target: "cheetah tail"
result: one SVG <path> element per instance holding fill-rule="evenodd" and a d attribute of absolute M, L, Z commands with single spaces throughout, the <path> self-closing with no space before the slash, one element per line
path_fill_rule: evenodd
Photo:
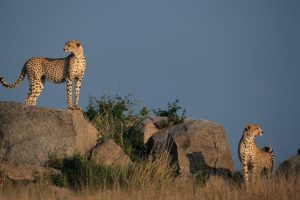
<path fill-rule="evenodd" d="M 270 147 L 263 147 L 262 150 L 269 153 L 273 153 L 273 149 Z"/>
<path fill-rule="evenodd" d="M 12 89 L 10 88 L 14 88 L 18 86 L 24 79 L 26 74 L 26 70 L 25 66 L 24 66 L 20 74 L 18 79 L 17 79 L 15 83 L 11 84 L 7 83 L 2 76 L 1 78 L 0 76 L 0 81 L 4 87 Z"/>

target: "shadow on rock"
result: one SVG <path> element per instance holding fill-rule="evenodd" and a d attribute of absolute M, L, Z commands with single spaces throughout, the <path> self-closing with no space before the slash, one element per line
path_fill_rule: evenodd
<path fill-rule="evenodd" d="M 224 168 L 217 168 L 211 167 L 205 163 L 205 160 L 201 152 L 194 152 L 186 155 L 189 161 L 190 171 L 194 176 L 197 183 L 204 184 L 208 181 L 209 178 L 213 176 L 222 178 L 225 181 L 232 184 L 236 184 L 240 185 L 241 184 L 243 179 L 241 174 L 237 172 L 232 172 L 228 169 Z"/>

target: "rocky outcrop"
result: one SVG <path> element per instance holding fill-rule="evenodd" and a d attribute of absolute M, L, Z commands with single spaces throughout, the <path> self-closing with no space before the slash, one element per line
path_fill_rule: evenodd
<path fill-rule="evenodd" d="M 21 179 L 35 181 L 35 174 L 41 174 L 41 177 L 48 172 L 48 168 L 43 168 L 48 162 L 50 157 L 58 158 L 67 156 L 71 157 L 75 154 L 88 155 L 90 159 L 98 164 L 115 167 L 116 166 L 127 167 L 132 163 L 121 147 L 111 140 L 105 140 L 97 144 L 97 131 L 83 116 L 81 111 L 68 111 L 28 106 L 22 104 L 7 102 L 0 102 L 0 177 L 6 177 L 10 179 Z M 210 121 L 202 120 L 187 119 L 183 123 L 166 128 L 166 125 L 170 125 L 166 118 L 148 118 L 135 128 L 137 135 L 143 138 L 144 143 L 147 143 L 148 149 L 154 156 L 163 151 L 168 153 L 173 161 L 178 167 L 178 171 L 181 176 L 189 177 L 192 176 L 209 178 L 207 174 L 215 176 L 224 175 L 229 176 L 234 172 L 234 168 L 225 130 L 221 125 Z M 29 172 L 27 175 L 24 170 Z"/>
<path fill-rule="evenodd" d="M 44 166 L 51 155 L 59 156 L 70 156 L 75 153 L 86 154 L 96 145 L 98 131 L 86 120 L 84 118 L 81 111 L 67 111 L 29 106 L 17 103 L 5 102 L 0 102 L 0 161 L 16 164 L 28 164 Z"/>
<path fill-rule="evenodd" d="M 5 162 L 1 162 L 3 163 L 0 163 L 0 183 L 2 183 L 6 181 L 10 181 L 14 183 L 21 182 L 21 183 L 32 182 L 37 182 L 42 181 L 43 183 L 47 182 L 51 182 L 50 177 L 53 174 L 60 174 L 60 173 L 57 169 L 43 167 L 39 165 L 35 165 L 23 164 L 22 165 L 9 163 Z"/>
<path fill-rule="evenodd" d="M 234 171 L 234 167 L 229 146 L 224 128 L 218 124 L 210 121 L 190 119 L 181 124 L 160 130 L 157 132 L 149 139 L 148 144 L 149 150 L 155 153 L 162 151 L 167 151 L 169 152 L 174 163 L 178 164 L 180 174 L 198 174 L 201 172 L 209 172 L 213 174 L 224 174 L 229 175 Z"/>
<path fill-rule="evenodd" d="M 124 153 L 123 149 L 114 142 L 115 141 L 110 140 L 106 140 L 100 143 L 92 149 L 90 159 L 96 163 L 97 164 L 109 166 L 118 167 L 127 167 L 132 163 L 128 156 Z"/>
<path fill-rule="evenodd" d="M 276 171 L 276 175 L 281 176 L 283 176 L 287 178 L 300 178 L 300 154 L 296 154 L 298 155 L 293 156 L 287 160 L 281 163 Z"/>

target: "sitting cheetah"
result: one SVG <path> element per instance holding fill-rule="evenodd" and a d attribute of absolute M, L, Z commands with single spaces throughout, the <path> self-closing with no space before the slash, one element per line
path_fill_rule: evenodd
<path fill-rule="evenodd" d="M 257 174 L 261 174 L 262 172 L 267 171 L 268 173 L 272 173 L 273 169 L 274 161 L 274 155 L 272 149 L 268 147 L 265 147 L 261 149 L 259 149 L 256 145 L 254 140 L 256 136 L 262 136 L 263 132 L 262 128 L 258 125 L 247 125 L 243 132 L 243 135 L 240 141 L 238 151 L 240 160 L 242 164 L 244 179 L 246 183 L 249 182 L 249 174 L 252 173 L 252 174 L 254 181 L 257 175 Z"/>
<path fill-rule="evenodd" d="M 11 84 L 7 83 L 1 76 L 0 81 L 4 87 L 9 88 L 13 88 L 19 85 L 23 81 L 26 74 L 27 74 L 29 81 L 29 91 L 26 100 L 26 105 L 36 105 L 36 102 L 44 87 L 46 79 L 55 83 L 67 82 L 67 87 L 68 109 L 73 109 L 72 96 L 72 82 L 74 79 L 76 88 L 75 93 L 75 109 L 79 109 L 79 101 L 81 82 L 82 81 L 86 66 L 86 61 L 83 50 L 82 44 L 78 41 L 74 40 L 71 40 L 66 43 L 64 47 L 64 51 L 70 53 L 70 55 L 64 58 L 57 58 L 57 59 L 41 57 L 35 57 L 28 60 L 24 65 L 20 75 L 18 79 L 15 83 Z"/>

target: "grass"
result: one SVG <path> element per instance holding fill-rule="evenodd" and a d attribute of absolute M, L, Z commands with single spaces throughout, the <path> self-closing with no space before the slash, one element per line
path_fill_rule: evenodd
<path fill-rule="evenodd" d="M 176 167 L 171 164 L 171 160 L 166 152 L 158 155 L 154 158 L 150 156 L 137 162 L 130 166 L 121 168 L 119 167 L 113 167 L 101 165 L 98 165 L 87 157 L 76 154 L 70 157 L 65 157 L 61 159 L 53 157 L 50 163 L 51 166 L 61 171 L 61 174 L 51 174 L 52 185 L 53 184 L 59 187 L 67 187 L 75 191 L 80 191 L 88 189 L 93 190 L 101 188 L 113 188 L 116 186 L 123 189 L 134 190 L 143 190 L 144 188 L 151 189 L 157 189 L 162 186 L 170 184 L 175 176 Z"/>
<path fill-rule="evenodd" d="M 56 162 L 56 166 L 61 169 L 63 177 L 59 176 L 54 179 L 60 183 L 62 178 L 64 181 L 64 186 L 70 189 L 54 187 L 43 183 L 33 184 L 4 184 L 0 185 L 0 199 L 14 200 L 15 199 L 29 200 L 46 199 L 79 199 L 92 200 L 100 199 L 115 200 L 119 199 L 128 200 L 138 200 L 142 199 L 147 200 L 178 200 L 209 199 L 216 200 L 220 199 L 225 200 L 238 200 L 242 199 L 257 200 L 261 199 L 284 200 L 293 200 L 299 199 L 300 195 L 299 185 L 300 183 L 300 174 L 295 174 L 287 179 L 286 176 L 265 178 L 258 179 L 256 183 L 250 184 L 246 187 L 245 186 L 226 181 L 219 177 L 212 177 L 204 184 L 199 184 L 196 180 L 180 177 L 176 177 L 176 167 L 171 164 L 171 160 L 167 153 L 161 153 L 154 159 L 150 156 L 135 163 L 130 167 L 122 170 L 103 166 L 97 166 L 83 156 L 76 155 Z"/>
<path fill-rule="evenodd" d="M 125 189 L 117 185 L 112 188 L 102 188 L 98 190 L 91 190 L 87 189 L 75 192 L 72 192 L 43 185 L 19 185 L 8 188 L 2 187 L 0 193 L 0 199 L 5 199 L 9 200 L 14 199 L 32 200 L 39 199 L 49 199 L 49 200 L 62 198 L 63 199 L 87 199 L 85 200 L 102 199 L 112 200 L 121 199 L 125 200 L 134 199 L 141 199 L 148 200 L 152 199 L 161 200 L 176 200 L 211 199 L 215 200 L 219 199 L 226 200 L 238 200 L 242 199 L 249 200 L 269 199 L 276 200 L 294 200 L 299 199 L 300 195 L 299 184 L 299 178 L 294 177 L 288 180 L 281 178 L 278 179 L 272 178 L 268 180 L 264 179 L 258 180 L 255 184 L 251 184 L 247 187 L 238 187 L 227 183 L 221 180 L 217 180 L 210 184 L 203 186 L 182 180 L 167 182 L 164 181 L 154 187 L 153 186 L 148 176 L 144 176 L 133 180 L 131 187 Z M 139 185 L 140 181 L 145 181 L 145 184 Z M 137 170 L 136 173 L 140 175 L 141 171 Z"/>

